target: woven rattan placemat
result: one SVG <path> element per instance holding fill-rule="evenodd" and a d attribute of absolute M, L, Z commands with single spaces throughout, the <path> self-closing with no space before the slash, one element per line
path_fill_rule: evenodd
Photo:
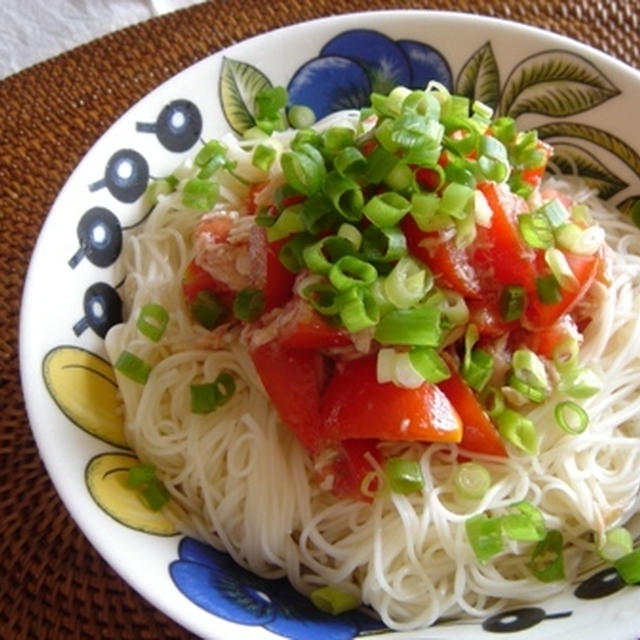
<path fill-rule="evenodd" d="M 17 340 L 20 299 L 25 272 L 39 230 L 59 190 L 85 152 L 116 118 L 155 86 L 196 61 L 232 43 L 279 26 L 323 16 L 361 10 L 404 8 L 448 9 L 498 16 L 549 29 L 592 45 L 640 69 L 640 6 L 637 0 L 428 0 L 419 1 L 343 0 L 216 0 L 115 33 L 0 81 L 0 442 L 0 638 L 101 638 L 123 640 L 192 637 L 152 607 L 117 576 L 95 552 L 69 516 L 48 479 L 33 442 L 24 409 L 19 379 Z"/>

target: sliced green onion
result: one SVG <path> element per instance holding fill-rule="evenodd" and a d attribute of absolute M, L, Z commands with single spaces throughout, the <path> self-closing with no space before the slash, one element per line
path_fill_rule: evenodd
<path fill-rule="evenodd" d="M 539 510 L 528 501 L 524 500 L 511 506 L 517 509 L 519 513 L 509 513 L 501 517 L 502 530 L 505 536 L 510 539 L 516 541 L 539 541 L 544 539 L 546 535 L 546 529 L 543 517 Z"/>
<path fill-rule="evenodd" d="M 468 323 L 470 315 L 468 307 L 462 295 L 452 290 L 446 289 L 436 289 L 431 291 L 420 306 L 435 306 L 441 311 L 443 319 L 447 321 L 452 326 L 461 326 Z"/>
<path fill-rule="evenodd" d="M 316 282 L 305 286 L 301 289 L 302 297 L 310 303 L 314 309 L 323 315 L 334 315 L 340 312 L 337 302 L 337 297 L 338 293 L 334 287 L 327 282 Z"/>
<path fill-rule="evenodd" d="M 362 240 L 361 253 L 366 260 L 378 262 L 393 262 L 402 258 L 406 255 L 407 251 L 406 237 L 399 227 L 392 226 L 382 228 L 371 225 L 362 232 Z"/>
<path fill-rule="evenodd" d="M 403 494 L 407 494 L 419 491 L 424 487 L 424 478 L 422 473 L 422 469 L 419 462 L 400 458 L 392 457 L 385 462 L 384 471 L 386 480 L 392 492 Z"/>
<path fill-rule="evenodd" d="M 581 368 L 566 372 L 563 374 L 558 385 L 558 389 L 571 397 L 581 399 L 590 397 L 599 392 L 602 388 L 602 382 L 594 372 L 587 368 Z"/>
<path fill-rule="evenodd" d="M 227 310 L 224 305 L 214 293 L 206 290 L 201 290 L 196 295 L 191 305 L 191 313 L 195 321 L 206 329 L 211 330 L 218 326 L 225 318 Z"/>
<path fill-rule="evenodd" d="M 219 189 L 218 184 L 207 179 L 193 178 L 186 182 L 182 189 L 182 204 L 187 208 L 199 211 L 208 211 L 212 209 L 218 200 L 219 194 Z"/>
<path fill-rule="evenodd" d="M 306 195 L 312 195 L 320 190 L 324 182 L 326 171 L 322 157 L 316 149 L 310 145 L 302 145 L 303 151 L 288 151 L 283 153 L 281 157 L 281 166 L 286 179 L 291 186 L 297 191 Z"/>
<path fill-rule="evenodd" d="M 476 557 L 481 564 L 486 564 L 488 560 L 503 550 L 504 546 L 502 537 L 501 522 L 499 518 L 490 518 L 483 513 L 470 517 L 465 522 L 465 528 L 467 537 Z"/>
<path fill-rule="evenodd" d="M 167 311 L 162 305 L 154 303 L 147 303 L 141 308 L 136 322 L 137 329 L 146 337 L 154 342 L 158 342 L 163 336 L 169 321 L 169 315 Z"/>
<path fill-rule="evenodd" d="M 579 343 L 574 337 L 568 337 L 558 344 L 554 349 L 552 355 L 553 362 L 556 368 L 560 372 L 569 372 L 575 368 L 578 362 L 579 350 Z"/>
<path fill-rule="evenodd" d="M 145 193 L 145 195 L 152 205 L 155 205 L 158 201 L 160 195 L 166 195 L 175 192 L 179 180 L 174 175 L 169 175 L 169 176 L 150 181 Z"/>
<path fill-rule="evenodd" d="M 483 497 L 491 485 L 491 476 L 488 470 L 484 465 L 474 462 L 465 462 L 456 467 L 453 478 L 453 483 L 456 493 L 462 497 L 468 499 L 477 500 Z"/>
<path fill-rule="evenodd" d="M 562 203 L 556 197 L 554 199 L 546 203 L 541 207 L 537 211 L 545 215 L 549 221 L 552 228 L 556 229 L 566 222 L 569 218 L 569 213 Z"/>
<path fill-rule="evenodd" d="M 478 158 L 478 166 L 487 179 L 500 183 L 504 182 L 508 179 L 510 171 L 510 167 L 505 146 L 497 138 L 490 136 L 482 136 L 480 142 L 480 155 Z"/>
<path fill-rule="evenodd" d="M 419 387 L 424 383 L 424 379 L 420 374 L 413 366 L 408 352 L 398 352 L 391 348 L 383 348 L 378 351 L 377 358 L 377 381 L 382 384 L 389 382 L 403 388 L 415 389 Z"/>
<path fill-rule="evenodd" d="M 281 264 L 289 271 L 293 273 L 298 273 L 304 268 L 305 264 L 303 256 L 303 249 L 308 246 L 312 240 L 313 236 L 303 233 L 295 234 L 295 235 L 284 244 L 280 248 L 278 252 L 278 258 Z"/>
<path fill-rule="evenodd" d="M 483 393 L 483 400 L 487 413 L 490 417 L 494 418 L 504 411 L 505 407 L 505 399 L 501 390 L 492 386 L 488 386 Z"/>
<path fill-rule="evenodd" d="M 235 393 L 236 389 L 236 385 L 234 377 L 229 373 L 225 372 L 221 372 L 216 378 L 213 383 L 215 388 L 217 407 L 223 406 Z"/>
<path fill-rule="evenodd" d="M 216 169 L 225 165 L 228 149 L 226 144 L 214 139 L 209 141 L 199 150 L 194 159 L 194 165 L 202 169 L 207 169 L 211 176 Z"/>
<path fill-rule="evenodd" d="M 550 222 L 546 216 L 540 212 L 535 212 L 531 213 L 522 213 L 517 216 L 518 227 L 521 235 L 527 245 L 533 248 L 542 249 L 547 249 L 553 246 L 554 237 Z"/>
<path fill-rule="evenodd" d="M 433 276 L 430 270 L 410 255 L 400 258 L 385 280 L 385 292 L 390 302 L 396 307 L 402 309 L 409 309 L 422 299 L 433 285 Z"/>
<path fill-rule="evenodd" d="M 477 391 L 481 391 L 492 377 L 493 373 L 494 363 L 494 359 L 492 355 L 483 349 L 475 348 L 469 352 L 469 358 L 465 360 L 461 369 L 461 373 L 464 379 L 471 388 Z"/>
<path fill-rule="evenodd" d="M 339 310 L 340 319 L 348 331 L 354 333 L 376 325 L 379 320 L 379 309 L 375 299 L 369 291 L 364 287 L 354 286 L 338 295 L 335 300 Z"/>
<path fill-rule="evenodd" d="M 567 433 L 571 435 L 576 435 L 584 432 L 588 425 L 588 416 L 585 410 L 573 401 L 562 401 L 555 406 L 554 411 L 554 417 L 559 426 Z"/>
<path fill-rule="evenodd" d="M 558 249 L 550 248 L 545 251 L 545 261 L 553 274 L 561 289 L 572 291 L 576 291 L 579 287 L 579 282 L 572 270 L 563 252 Z"/>
<path fill-rule="evenodd" d="M 597 551 L 599 556 L 606 561 L 613 563 L 623 557 L 632 552 L 633 548 L 633 539 L 631 533 L 625 527 L 616 527 L 605 532 L 600 541 Z"/>
<path fill-rule="evenodd" d="M 327 274 L 330 282 L 339 291 L 344 291 L 354 286 L 367 285 L 372 284 L 376 279 L 378 274 L 374 266 L 352 255 L 343 255 L 337 262 L 332 265 Z"/>
<path fill-rule="evenodd" d="M 465 249 L 473 243 L 477 236 L 477 230 L 475 217 L 473 211 L 468 211 L 464 217 L 455 221 L 456 230 L 455 243 L 457 248 Z"/>
<path fill-rule="evenodd" d="M 640 583 L 640 547 L 623 556 L 616 560 L 613 564 L 619 574 L 626 584 L 636 584 Z"/>
<path fill-rule="evenodd" d="M 334 170 L 328 174 L 325 181 L 324 191 L 329 198 L 335 208 L 345 220 L 355 222 L 359 221 L 362 217 L 364 202 L 364 197 L 360 186 L 352 179 L 344 176 Z"/>
<path fill-rule="evenodd" d="M 549 380 L 544 363 L 534 352 L 529 349 L 517 349 L 512 356 L 511 364 L 516 377 L 530 385 L 545 390 L 550 390 L 550 385 Z"/>
<path fill-rule="evenodd" d="M 409 356 L 411 363 L 415 369 L 425 381 L 435 384 L 449 378 L 451 375 L 449 368 L 445 362 L 433 347 L 419 347 L 415 346 L 410 349 Z"/>
<path fill-rule="evenodd" d="M 352 178 L 364 173 L 367 167 L 367 159 L 356 147 L 350 146 L 342 149 L 337 153 L 333 159 L 333 164 L 336 171 L 340 174 L 346 177 Z"/>
<path fill-rule="evenodd" d="M 381 146 L 377 146 L 367 158 L 367 168 L 365 174 L 366 181 L 372 184 L 377 184 L 381 183 L 394 166 L 398 163 L 399 159 L 393 154 Z"/>
<path fill-rule="evenodd" d="M 494 418 L 501 436 L 506 440 L 515 446 L 532 455 L 538 454 L 538 436 L 533 422 L 512 409 L 506 408 Z"/>
<path fill-rule="evenodd" d="M 136 487 L 147 484 L 155 477 L 155 466 L 150 464 L 141 464 L 143 463 L 134 465 L 129 469 L 127 477 L 127 486 L 132 487 Z"/>
<path fill-rule="evenodd" d="M 558 282 L 553 274 L 547 274 L 549 275 L 541 276 L 536 278 L 536 290 L 539 301 L 544 304 L 554 304 L 562 300 L 562 294 Z"/>
<path fill-rule="evenodd" d="M 215 383 L 211 382 L 202 384 L 190 384 L 190 409 L 193 414 L 207 414 L 217 410 L 217 396 Z"/>
<path fill-rule="evenodd" d="M 384 345 L 391 344 L 399 344 L 421 346 L 439 347 L 442 342 L 443 332 L 441 324 L 442 315 L 439 309 L 432 307 L 404 309 L 394 309 L 381 318 L 376 327 L 374 336 L 377 341 Z"/>
<path fill-rule="evenodd" d="M 298 213 L 305 229 L 310 233 L 316 235 L 322 234 L 329 230 L 339 221 L 340 217 L 338 213 L 329 199 L 324 193 L 318 193 L 308 198 L 302 203 Z"/>
<path fill-rule="evenodd" d="M 519 319 L 522 315 L 524 311 L 525 301 L 525 293 L 524 288 L 520 285 L 507 285 L 502 290 L 499 299 L 499 309 L 502 317 L 505 321 L 510 322 Z"/>
<path fill-rule="evenodd" d="M 536 403 L 543 403 L 548 394 L 545 389 L 531 384 L 519 378 L 515 374 L 511 374 L 507 379 L 508 387 L 515 390 L 524 397 Z"/>
<path fill-rule="evenodd" d="M 300 214 L 303 206 L 302 204 L 295 204 L 284 209 L 278 216 L 273 224 L 267 227 L 266 232 L 268 242 L 272 243 L 284 238 L 294 233 L 297 233 L 305 230 L 305 224 Z"/>
<path fill-rule="evenodd" d="M 351 224 L 345 222 L 340 225 L 336 234 L 338 237 L 346 239 L 352 244 L 355 251 L 358 251 L 362 245 L 363 235 L 357 227 Z"/>
<path fill-rule="evenodd" d="M 235 297 L 233 304 L 233 312 L 235 317 L 239 320 L 246 322 L 253 322 L 262 314 L 265 304 L 265 297 L 263 292 L 257 289 L 247 288 L 238 292 Z"/>
<path fill-rule="evenodd" d="M 114 365 L 115 369 L 135 382 L 143 385 L 146 383 L 152 368 L 149 364 L 137 356 L 127 350 L 123 350 L 118 357 Z"/>
<path fill-rule="evenodd" d="M 411 215 L 414 219 L 420 230 L 427 232 L 451 228 L 454 224 L 453 220 L 448 214 L 440 212 L 440 197 L 434 193 L 429 193 L 425 194 L 413 193 L 411 201 Z"/>
<path fill-rule="evenodd" d="M 398 162 L 389 172 L 385 177 L 384 182 L 389 188 L 397 192 L 406 190 L 413 184 L 414 176 L 412 169 L 405 162 Z"/>
<path fill-rule="evenodd" d="M 296 129 L 304 129 L 312 126 L 316 120 L 316 116 L 312 109 L 305 105 L 294 105 L 289 108 L 287 115 L 290 125 Z"/>
<path fill-rule="evenodd" d="M 473 197 L 474 189 L 458 183 L 453 182 L 446 186 L 442 194 L 438 212 L 444 214 L 456 219 L 460 219 L 464 218 L 467 212 L 467 206 Z"/>
<path fill-rule="evenodd" d="M 533 551 L 529 564 L 530 569 L 532 573 L 539 581 L 547 583 L 564 579 L 563 542 L 562 534 L 556 530 L 549 530 L 544 539 L 537 543 Z"/>
<path fill-rule="evenodd" d="M 143 488 L 141 492 L 145 501 L 151 510 L 156 511 L 160 510 L 163 506 L 169 502 L 170 497 L 168 492 L 159 479 L 153 478 L 146 487 Z"/>
<path fill-rule="evenodd" d="M 297 131 L 293 139 L 291 140 L 290 145 L 291 149 L 298 151 L 304 148 L 303 146 L 308 144 L 318 149 L 322 147 L 323 143 L 321 134 L 313 129 L 311 128 L 304 128 Z"/>
<path fill-rule="evenodd" d="M 277 152 L 275 148 L 268 144 L 259 144 L 254 149 L 251 162 L 253 166 L 263 171 L 268 172 L 277 157 Z"/>
<path fill-rule="evenodd" d="M 602 247 L 605 237 L 605 232 L 601 227 L 594 225 L 588 227 L 584 229 L 573 223 L 561 225 L 556 231 L 556 240 L 559 247 L 573 253 L 580 255 L 591 255 L 595 253 Z"/>
<path fill-rule="evenodd" d="M 305 247 L 302 253 L 303 259 L 309 270 L 315 273 L 328 274 L 331 269 L 338 260 L 345 256 L 353 253 L 353 246 L 347 239 L 337 236 L 326 236 L 318 241 Z"/>
<path fill-rule="evenodd" d="M 379 227 L 387 227 L 396 225 L 410 209 L 411 203 L 401 195 L 391 191 L 374 196 L 365 204 L 363 211 L 365 216 L 374 224 Z"/>
<path fill-rule="evenodd" d="M 316 608 L 332 615 L 337 615 L 354 609 L 358 607 L 359 603 L 358 599 L 353 595 L 332 586 L 326 586 L 314 590 L 310 594 L 310 599 Z"/>
<path fill-rule="evenodd" d="M 354 141 L 355 133 L 353 129 L 348 127 L 343 127 L 335 126 L 323 131 L 322 136 L 324 149 L 327 154 L 332 156 L 338 154 L 340 151 L 353 145 Z"/>

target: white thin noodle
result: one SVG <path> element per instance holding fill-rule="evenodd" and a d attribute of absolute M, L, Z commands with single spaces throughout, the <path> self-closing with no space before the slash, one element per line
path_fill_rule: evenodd
<path fill-rule="evenodd" d="M 595 316 L 586 333 L 582 356 L 604 381 L 602 392 L 585 402 L 591 426 L 581 436 L 566 435 L 552 420 L 553 399 L 531 412 L 540 433 L 540 455 L 532 457 L 512 449 L 508 460 L 484 458 L 494 483 L 479 503 L 465 503 L 452 492 L 452 475 L 458 450 L 452 445 L 385 445 L 389 451 L 419 458 L 426 481 L 423 492 L 409 496 L 384 494 L 369 503 L 338 500 L 312 482 L 312 461 L 279 419 L 265 394 L 244 348 L 236 340 L 215 349 L 212 335 L 191 323 L 181 297 L 181 275 L 191 256 L 191 234 L 197 215 L 179 209 L 179 195 L 164 196 L 141 232 L 129 238 L 122 256 L 128 273 L 125 295 L 129 321 L 110 330 L 106 344 L 112 360 L 125 348 L 156 364 L 145 387 L 118 376 L 125 409 L 127 440 L 141 459 L 154 464 L 174 499 L 167 512 L 181 530 L 230 553 L 242 565 L 264 577 L 286 576 L 302 592 L 330 583 L 359 596 L 376 610 L 387 625 L 398 630 L 427 626 L 441 616 L 464 613 L 483 617 L 515 602 L 536 602 L 564 588 L 562 583 L 543 584 L 532 578 L 527 566 L 531 545 L 514 544 L 484 567 L 476 561 L 465 537 L 464 519 L 485 510 L 498 514 L 516 500 L 528 499 L 542 510 L 548 527 L 561 529 L 566 543 L 565 564 L 567 579 L 574 579 L 593 559 L 593 534 L 626 522 L 639 509 L 640 469 L 640 357 L 640 234 L 618 214 L 608 210 L 589 193 L 577 193 L 575 184 L 556 180 L 554 186 L 587 200 L 605 231 L 612 254 L 612 285 L 597 301 Z M 204 416 L 189 412 L 189 384 L 214 378 L 221 370 L 231 371 L 239 382 L 235 397 L 215 413 Z M 153 301 L 163 305 L 170 311 L 170 322 L 164 338 L 156 344 L 139 335 L 134 324 L 141 305 Z M 227 179 L 218 208 L 238 208 L 246 194 L 232 177 Z M 250 153 L 230 138 L 231 152 L 241 158 L 237 171 L 251 177 Z M 186 179 L 195 171 L 187 164 L 177 174 Z"/>

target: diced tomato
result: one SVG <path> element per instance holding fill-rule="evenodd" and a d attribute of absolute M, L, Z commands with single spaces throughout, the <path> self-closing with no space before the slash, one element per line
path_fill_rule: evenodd
<path fill-rule="evenodd" d="M 193 258 L 187 266 L 183 275 L 182 284 L 183 294 L 188 305 L 191 304 L 198 293 L 204 290 L 215 293 L 222 303 L 230 309 L 233 304 L 235 294 L 226 284 L 212 277 L 206 270 L 200 267 Z"/>
<path fill-rule="evenodd" d="M 313 309 L 310 304 L 299 298 L 295 298 L 288 302 L 274 321 L 279 324 L 276 338 L 281 348 L 312 349 L 322 349 L 345 346 L 352 344 L 350 334 L 346 330 L 329 325 L 323 317 Z"/>
<path fill-rule="evenodd" d="M 491 338 L 495 338 L 509 332 L 518 325 L 518 321 L 507 322 L 503 318 L 499 308 L 497 295 L 493 292 L 488 292 L 483 299 L 479 300 L 470 299 L 466 301 L 470 314 L 470 318 L 469 322 L 476 326 L 480 335 Z"/>
<path fill-rule="evenodd" d="M 376 355 L 349 361 L 336 369 L 321 400 L 320 415 L 323 435 L 330 440 L 373 438 L 392 441 L 459 442 L 462 436 L 461 421 L 444 394 L 434 385 L 426 382 L 416 389 L 401 388 L 391 383 L 378 383 L 376 375 Z"/>
<path fill-rule="evenodd" d="M 569 338 L 580 340 L 580 333 L 574 320 L 569 314 L 565 314 L 552 325 L 538 329 L 531 330 L 519 329 L 510 336 L 509 342 L 513 348 L 526 347 L 541 356 L 551 359 L 557 347 Z"/>
<path fill-rule="evenodd" d="M 480 283 L 476 273 L 469 261 L 467 253 L 462 249 L 456 246 L 454 239 L 442 239 L 439 233 L 429 233 L 421 231 L 412 216 L 404 216 L 401 226 L 406 238 L 409 252 L 429 267 L 439 284 L 445 288 L 453 289 L 465 297 L 477 297 L 480 293 Z M 429 245 L 425 246 L 424 241 L 429 241 Z"/>
<path fill-rule="evenodd" d="M 523 325 L 533 330 L 553 325 L 562 315 L 571 311 L 589 289 L 599 271 L 600 254 L 586 255 L 581 255 L 565 253 L 567 261 L 579 284 L 575 290 L 562 289 L 562 298 L 558 303 L 548 304 L 541 303 L 535 293 L 529 296 L 525 310 Z"/>
<path fill-rule="evenodd" d="M 262 190 L 269 183 L 265 182 L 259 183 L 254 183 L 250 186 L 248 195 L 246 208 L 248 214 L 253 215 L 257 213 L 258 207 L 256 203 L 256 198 Z"/>
<path fill-rule="evenodd" d="M 266 391 L 284 424 L 292 431 L 303 446 L 312 453 L 319 453 L 322 447 L 319 416 L 321 390 L 325 379 L 325 362 L 323 357 L 318 351 L 295 349 L 282 349 L 274 342 L 269 342 L 251 350 L 250 355 Z"/>
<path fill-rule="evenodd" d="M 487 227 L 478 226 L 477 237 L 474 242 L 473 263 L 478 270 L 482 265 L 486 268 L 489 279 L 499 285 L 521 285 L 528 291 L 535 291 L 535 270 L 533 264 L 533 251 L 527 247 L 521 238 L 517 223 L 517 215 L 528 210 L 526 201 L 505 189 L 501 189 L 493 182 L 478 183 L 477 188 L 483 193 L 492 211 L 491 225 Z"/>
<path fill-rule="evenodd" d="M 539 167 L 523 170 L 521 174 L 523 181 L 535 188 L 540 186 L 543 177 L 546 170 L 546 166 L 549 159 L 552 154 L 552 147 L 543 141 L 539 140 L 537 145 L 537 149 L 543 151 L 545 155 L 544 162 Z"/>
<path fill-rule="evenodd" d="M 415 173 L 415 179 L 421 187 L 429 191 L 435 191 L 438 187 L 441 180 L 440 173 L 434 169 L 426 168 L 422 167 L 417 169 Z"/>
<path fill-rule="evenodd" d="M 366 141 L 360 146 L 360 150 L 363 155 L 367 157 L 377 148 L 378 144 L 377 140 L 372 138 Z"/>
<path fill-rule="evenodd" d="M 471 452 L 503 456 L 507 455 L 497 430 L 484 410 L 472 390 L 450 364 L 451 376 L 438 384 L 439 389 L 443 392 L 459 415 L 463 425 L 462 439 L 459 447 Z"/>
<path fill-rule="evenodd" d="M 249 235 L 249 250 L 251 262 L 251 276 L 254 286 L 263 292 L 265 299 L 265 312 L 282 305 L 291 298 L 295 275 L 284 267 L 278 257 L 278 252 L 287 239 L 285 239 L 272 243 L 267 242 L 266 232 L 264 228 L 254 224 Z"/>
<path fill-rule="evenodd" d="M 339 443 L 336 457 L 326 468 L 321 470 L 321 474 L 325 476 L 331 475 L 333 479 L 332 491 L 337 497 L 358 500 L 368 500 L 361 490 L 362 483 L 365 477 L 373 468 L 369 456 L 378 462 L 382 462 L 382 456 L 377 448 L 378 440 L 372 439 L 349 439 Z M 370 488 L 375 491 L 375 485 Z"/>
<path fill-rule="evenodd" d="M 212 215 L 201 218 L 197 224 L 194 231 L 195 235 L 209 235 L 216 244 L 221 244 L 227 241 L 233 222 L 230 217 L 222 215 Z"/>

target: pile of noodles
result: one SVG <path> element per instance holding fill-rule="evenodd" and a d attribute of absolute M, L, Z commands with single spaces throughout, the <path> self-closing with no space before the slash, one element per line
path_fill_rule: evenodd
<path fill-rule="evenodd" d="M 459 449 L 455 445 L 383 444 L 391 452 L 420 460 L 425 480 L 423 491 L 409 495 L 384 492 L 370 503 L 338 499 L 313 481 L 313 461 L 279 419 L 259 381 L 248 354 L 234 333 L 209 332 L 193 323 L 183 301 L 181 275 L 193 255 L 193 227 L 201 214 L 183 209 L 179 191 L 162 197 L 139 232 L 127 238 L 122 259 L 127 276 L 123 289 L 127 321 L 108 332 L 107 349 L 113 362 L 124 348 L 155 365 L 145 386 L 118 376 L 126 418 L 126 437 L 141 460 L 153 464 L 173 499 L 165 511 L 182 531 L 229 552 L 237 562 L 263 577 L 287 576 L 294 587 L 305 593 L 329 583 L 351 593 L 376 610 L 387 625 L 398 630 L 430 625 L 440 616 L 458 614 L 485 616 L 515 602 L 537 602 L 563 589 L 564 583 L 538 583 L 527 568 L 532 543 L 514 543 L 484 566 L 477 561 L 465 535 L 465 519 L 482 511 L 497 516 L 515 501 L 526 499 L 542 511 L 547 527 L 562 530 L 565 543 L 564 560 L 567 579 L 574 580 L 595 563 L 594 540 L 607 529 L 627 523 L 637 536 L 640 481 L 640 306 L 640 233 L 618 213 L 608 209 L 581 185 L 556 179 L 554 185 L 591 206 L 595 218 L 605 230 L 610 249 L 611 287 L 596 289 L 590 301 L 594 320 L 588 325 L 580 356 L 602 379 L 602 391 L 582 403 L 591 421 L 582 435 L 567 435 L 553 420 L 554 396 L 528 413 L 539 431 L 540 451 L 535 457 L 510 447 L 508 459 L 474 456 L 490 470 L 493 484 L 480 501 L 466 501 L 455 494 L 452 481 Z M 238 389 L 230 401 L 212 414 L 200 415 L 190 412 L 190 384 L 213 380 L 222 370 L 234 374 Z M 140 308 L 151 301 L 167 308 L 171 318 L 163 338 L 157 344 L 138 334 L 135 323 Z M 221 198 L 215 209 L 242 211 L 247 189 L 230 175 L 221 176 Z M 229 137 L 230 154 L 239 162 L 236 172 L 253 181 L 265 178 L 250 165 L 251 152 Z M 196 171 L 187 162 L 175 174 L 190 178 Z M 268 201 L 271 190 L 265 189 L 261 197 Z"/>

